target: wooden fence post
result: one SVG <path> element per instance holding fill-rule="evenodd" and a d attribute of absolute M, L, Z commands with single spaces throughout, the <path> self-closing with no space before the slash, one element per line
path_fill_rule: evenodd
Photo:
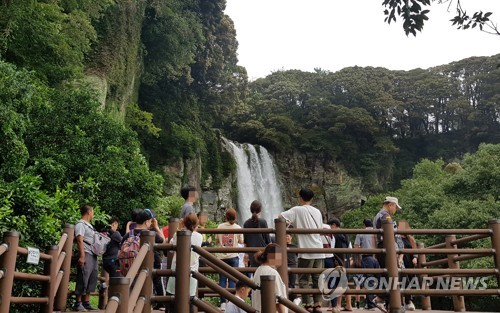
<path fill-rule="evenodd" d="M 497 277 L 497 281 L 499 288 L 500 286 L 500 219 L 493 219 L 489 221 L 489 227 L 491 228 L 493 233 L 491 237 L 491 244 L 493 249 L 495 249 L 494 260 L 495 258 L 495 266 L 498 272 Z"/>
<path fill-rule="evenodd" d="M 8 245 L 8 249 L 0 258 L 0 269 L 3 271 L 4 275 L 2 279 L 0 279 L 0 312 L 4 313 L 8 313 L 10 308 L 11 295 L 14 279 L 14 275 L 17 256 L 17 250 L 19 243 L 19 233 L 15 232 L 4 232 L 3 242 Z"/>
<path fill-rule="evenodd" d="M 288 265 L 287 254 L 286 231 L 286 220 L 282 218 L 278 218 L 274 220 L 275 224 L 275 235 L 276 243 L 281 247 L 282 251 L 282 262 L 281 266 L 277 269 L 288 291 Z"/>
<path fill-rule="evenodd" d="M 148 243 L 150 248 L 143 261 L 140 268 L 147 270 L 147 274 L 146 279 L 141 290 L 141 296 L 145 298 L 145 304 L 142 313 L 151 313 L 151 296 L 153 291 L 152 284 L 153 284 L 152 280 L 154 261 L 154 253 L 155 237 L 156 233 L 153 231 L 142 231 L 140 235 L 140 240 L 141 248 L 144 244 Z M 131 304 L 131 305 L 135 306 L 135 303 Z"/>
<path fill-rule="evenodd" d="M 269 313 L 276 312 L 276 304 L 275 277 L 270 275 L 261 276 L 261 313 Z"/>
<path fill-rule="evenodd" d="M 61 253 L 65 253 L 65 258 L 62 264 L 61 269 L 59 269 L 63 271 L 63 276 L 61 282 L 57 291 L 56 291 L 54 303 L 54 311 L 66 311 L 67 302 L 68 294 L 68 288 L 70 277 L 72 254 L 73 243 L 74 237 L 74 225 L 70 224 L 65 224 L 62 232 L 67 234 L 67 238 L 62 250 Z"/>
<path fill-rule="evenodd" d="M 56 291 L 54 287 L 57 281 L 57 272 L 58 268 L 57 267 L 59 251 L 59 246 L 55 245 L 47 248 L 46 253 L 53 257 L 51 261 L 45 261 L 44 274 L 50 278 L 49 282 L 44 283 L 44 286 L 42 292 L 42 296 L 47 297 L 49 299 L 48 303 L 42 306 L 42 313 L 51 313 L 53 312 L 55 293 Z"/>
<path fill-rule="evenodd" d="M 170 218 L 169 221 L 169 235 L 168 233 L 169 239 L 168 237 L 169 243 L 177 231 L 180 223 L 178 218 Z M 172 259 L 173 259 L 174 251 L 168 251 L 167 254 L 167 269 L 171 269 Z"/>
<path fill-rule="evenodd" d="M 455 312 L 465 312 L 464 296 L 456 296 L 452 296 L 454 309 Z M 460 269 L 460 264 L 453 259 L 459 255 L 457 254 L 447 254 L 448 262 L 448 267 L 451 269 Z M 456 240 L 456 235 L 447 235 L 445 239 L 447 249 L 457 249 L 457 245 L 451 243 Z M 450 276 L 451 284 L 451 288 L 455 288 L 454 284 L 455 280 L 451 274 Z M 461 279 L 457 278 L 460 282 L 460 286 L 457 286 L 458 289 L 462 289 L 461 283 L 462 283 Z"/>
<path fill-rule="evenodd" d="M 432 310 L 430 296 L 423 296 L 422 301 L 422 309 L 425 310 Z M 422 284 L 421 288 L 424 289 L 428 289 L 428 283 L 426 279 L 429 276 L 426 274 L 420 274 L 419 277 Z M 418 257 L 418 264 L 424 264 L 426 261 L 426 255 L 424 254 L 419 254 Z M 420 242 L 416 245 L 418 249 L 423 249 L 424 247 L 424 243 Z M 421 267 L 425 269 L 428 267 Z"/>
<path fill-rule="evenodd" d="M 109 296 L 108 301 L 108 305 L 112 304 L 110 300 L 113 296 L 119 299 L 118 303 L 118 307 L 115 313 L 128 313 L 129 309 L 129 296 L 130 278 L 120 277 L 114 277 L 110 279 L 110 283 L 108 295 Z"/>
<path fill-rule="evenodd" d="M 382 221 L 383 235 L 384 240 L 383 241 L 384 247 L 386 251 L 385 261 L 388 274 L 389 283 L 388 285 L 390 298 L 389 309 L 390 313 L 401 313 L 401 294 L 399 284 L 399 273 L 397 261 L 396 243 L 395 239 L 394 226 L 393 219 L 389 219 Z"/>
<path fill-rule="evenodd" d="M 177 231 L 176 263 L 175 274 L 176 272 L 175 289 L 175 312 L 183 312 L 181 313 L 189 312 L 190 308 L 190 282 L 191 236 L 191 231 Z"/>

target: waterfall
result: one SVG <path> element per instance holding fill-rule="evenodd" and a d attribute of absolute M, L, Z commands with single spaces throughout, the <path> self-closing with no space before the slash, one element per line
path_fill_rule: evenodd
<path fill-rule="evenodd" d="M 238 210 L 239 219 L 241 224 L 251 217 L 250 208 L 251 201 L 258 200 L 262 203 L 262 210 L 261 217 L 265 219 L 270 227 L 274 227 L 274 220 L 282 210 L 282 199 L 274 164 L 268 152 L 264 147 L 260 146 L 258 150 L 252 145 L 229 142 L 232 148 L 234 157 L 237 164 Z"/>

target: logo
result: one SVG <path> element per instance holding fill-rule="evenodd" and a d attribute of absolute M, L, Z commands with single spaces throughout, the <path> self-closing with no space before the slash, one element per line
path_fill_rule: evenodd
<path fill-rule="evenodd" d="M 318 282 L 318 289 L 322 292 L 322 296 L 324 300 L 331 300 L 343 295 L 348 287 L 348 280 L 345 269 L 344 267 L 337 267 L 333 268 L 325 269 L 320 275 Z"/>

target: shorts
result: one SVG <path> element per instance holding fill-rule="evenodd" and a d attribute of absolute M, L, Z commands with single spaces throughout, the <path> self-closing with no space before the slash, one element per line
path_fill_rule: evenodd
<path fill-rule="evenodd" d="M 96 290 L 97 283 L 98 277 L 98 265 L 97 256 L 89 253 L 85 253 L 85 263 L 83 268 L 78 266 L 77 267 L 77 272 L 75 292 L 76 295 L 87 295 Z"/>

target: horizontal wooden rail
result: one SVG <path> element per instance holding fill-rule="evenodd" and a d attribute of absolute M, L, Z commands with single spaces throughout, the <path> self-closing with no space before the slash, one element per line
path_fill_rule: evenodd
<path fill-rule="evenodd" d="M 337 229 L 314 229 L 294 228 L 290 228 L 285 231 L 289 234 L 381 234 L 383 233 L 382 229 L 349 229 L 345 228 Z"/>
<path fill-rule="evenodd" d="M 431 246 L 427 247 L 427 249 L 431 249 L 446 248 L 446 243 L 443 242 L 443 243 L 436 244 Z"/>
<path fill-rule="evenodd" d="M 468 260 L 480 258 L 488 257 L 488 255 L 472 254 L 463 254 L 465 255 L 456 256 L 452 259 L 456 262 Z"/>
<path fill-rule="evenodd" d="M 354 289 L 348 288 L 344 293 L 344 294 L 353 295 L 362 295 L 369 294 L 380 295 L 389 294 L 387 293 L 389 292 L 384 289 L 375 289 L 371 290 L 363 289 Z M 323 294 L 322 290 L 310 288 L 291 288 L 288 292 L 295 294 Z"/>
<path fill-rule="evenodd" d="M 460 245 L 468 243 L 474 241 L 480 240 L 486 238 L 490 238 L 492 234 L 491 233 L 489 234 L 480 234 L 468 236 L 454 240 L 451 241 L 451 244 L 454 245 Z"/>
<path fill-rule="evenodd" d="M 177 246 L 169 243 L 155 243 L 154 246 L 155 251 L 175 251 L 176 247 Z"/>
<path fill-rule="evenodd" d="M 153 277 L 166 277 L 175 276 L 175 271 L 170 269 L 154 269 L 153 272 Z"/>
<path fill-rule="evenodd" d="M 52 256 L 48 254 L 40 252 L 40 260 L 48 261 L 52 261 Z M 28 255 L 28 249 L 23 247 L 18 247 L 17 250 L 18 254 L 23 255 Z"/>
<path fill-rule="evenodd" d="M 371 269 L 365 268 L 366 269 L 359 268 L 347 268 L 345 269 L 347 274 L 386 274 L 388 269 L 384 268 Z M 316 274 L 321 273 L 326 270 L 328 269 L 325 268 L 289 268 L 288 271 L 290 273 L 303 274 L 301 273 L 308 274 Z"/>
<path fill-rule="evenodd" d="M 482 234 L 491 235 L 493 230 L 487 229 L 406 229 L 404 230 L 394 230 L 395 234 L 414 235 L 473 235 Z"/>
<path fill-rule="evenodd" d="M 11 297 L 10 302 L 13 304 L 47 304 L 49 301 L 48 297 Z"/>
<path fill-rule="evenodd" d="M 212 253 L 253 253 L 259 251 L 264 249 L 261 247 L 204 247 L 205 250 Z"/>
<path fill-rule="evenodd" d="M 480 289 L 475 290 L 457 289 L 446 290 L 428 289 L 405 289 L 401 290 L 401 294 L 406 295 L 413 295 L 436 296 L 452 296 L 456 295 L 469 296 L 479 296 L 492 295 L 490 296 L 500 295 L 500 289 L 486 289 L 478 290 Z"/>
<path fill-rule="evenodd" d="M 412 269 L 406 268 L 408 269 L 399 269 L 399 272 L 403 274 L 408 274 L 413 275 L 417 274 L 440 275 L 456 275 L 465 276 L 474 275 L 472 276 L 481 275 L 495 275 L 499 273 L 497 269 L 487 268 L 489 269 Z"/>
<path fill-rule="evenodd" d="M 32 281 L 44 282 L 48 282 L 50 281 L 50 277 L 49 276 L 31 273 L 18 272 L 14 272 L 14 278 L 19 280 Z"/>
<path fill-rule="evenodd" d="M 421 267 L 427 267 L 438 266 L 443 265 L 448 263 L 448 259 L 447 258 L 445 259 L 441 259 L 429 261 L 425 262 L 420 264 Z"/>
<path fill-rule="evenodd" d="M 423 248 L 421 249 L 396 249 L 397 253 L 404 254 L 473 254 L 492 255 L 496 254 L 494 249 L 449 249 L 445 248 L 441 249 L 433 249 Z"/>
<path fill-rule="evenodd" d="M 258 267 L 237 267 L 236 270 L 242 273 L 254 273 L 257 268 Z M 201 273 L 218 273 L 220 272 L 211 267 L 201 267 L 197 270 Z"/>
<path fill-rule="evenodd" d="M 355 249 L 349 248 L 288 248 L 286 252 L 295 253 L 326 253 L 349 254 L 355 254 L 366 255 L 386 253 L 386 249 L 376 248 L 372 249 L 364 248 Z"/>
<path fill-rule="evenodd" d="M 169 303 L 174 301 L 175 297 L 176 296 L 169 296 L 171 295 L 164 296 L 160 296 L 155 295 L 151 296 L 151 301 L 155 303 Z"/>
<path fill-rule="evenodd" d="M 269 233 L 274 233 L 274 229 L 272 228 L 247 228 L 229 229 L 209 228 L 205 228 L 201 229 L 199 227 L 196 231 L 202 234 L 244 234 L 249 233 L 247 234 L 262 233 L 264 234 Z"/>

